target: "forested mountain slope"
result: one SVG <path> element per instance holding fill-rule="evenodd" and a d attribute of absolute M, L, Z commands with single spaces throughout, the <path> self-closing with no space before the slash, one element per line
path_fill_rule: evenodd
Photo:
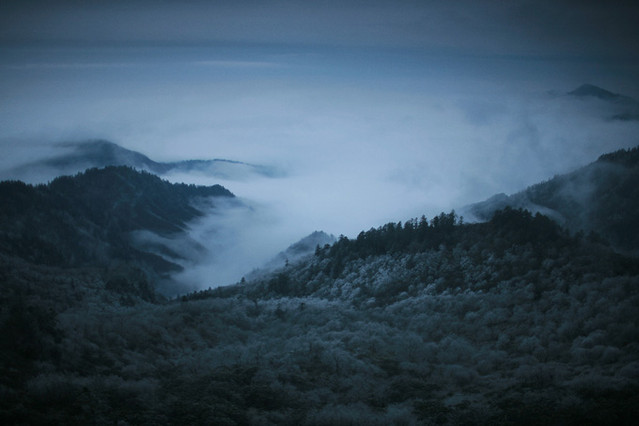
<path fill-rule="evenodd" d="M 225 306 L 225 310 L 235 309 L 242 321 L 233 323 L 238 333 L 248 339 L 236 350 L 235 366 L 256 368 L 256 383 L 268 382 L 271 389 L 286 396 L 270 403 L 269 419 L 281 419 L 292 410 L 307 424 L 391 424 L 395 421 L 406 424 L 582 424 L 629 424 L 638 413 L 639 367 L 639 263 L 636 258 L 621 256 L 595 240 L 570 234 L 548 218 L 508 208 L 486 223 L 460 224 L 453 213 L 401 224 L 389 224 L 360 234 L 356 240 L 342 238 L 331 247 L 318 248 L 315 256 L 307 262 L 290 265 L 264 280 L 196 293 L 183 298 L 182 307 L 192 306 L 205 323 L 208 306 Z M 243 400 L 250 408 L 254 402 Z"/>
<path fill-rule="evenodd" d="M 314 232 L 292 244 L 285 250 L 280 252 L 261 267 L 254 270 L 247 274 L 246 278 L 250 280 L 257 279 L 275 270 L 283 267 L 295 262 L 298 262 L 313 254 L 317 245 L 322 246 L 333 244 L 336 240 L 335 235 L 330 235 L 322 231 L 314 231 Z"/>
<path fill-rule="evenodd" d="M 596 232 L 608 240 L 616 248 L 627 251 L 639 252 L 639 146 L 629 150 L 622 150 L 601 156 L 597 161 L 566 175 L 555 176 L 551 180 L 534 185 L 521 192 L 508 196 L 501 194 L 490 199 L 467 207 L 466 211 L 480 220 L 489 220 L 494 212 L 507 206 L 538 211 L 551 217 L 574 232 L 580 230 Z"/>
<path fill-rule="evenodd" d="M 213 196 L 232 197 L 225 189 L 176 186 L 126 168 L 96 170 L 46 186 L 32 187 L 17 183 L 3 183 L 2 194 L 16 204 L 2 207 L 3 250 L 0 254 L 0 418 L 1 424 L 148 424 L 363 425 L 474 424 L 481 425 L 634 424 L 639 415 L 639 259 L 615 251 L 597 235 L 572 232 L 545 216 L 507 207 L 481 223 L 463 223 L 454 212 L 381 226 L 315 249 L 315 254 L 255 280 L 184 295 L 179 300 L 157 301 L 140 268 L 124 261 L 118 268 L 94 267 L 94 260 L 75 257 L 71 248 L 55 263 L 48 260 L 56 251 L 41 249 L 41 259 L 14 256 L 31 228 L 43 231 L 34 247 L 57 247 L 59 235 L 44 225 L 52 222 L 77 229 L 75 236 L 103 244 L 106 251 L 116 245 L 98 231 L 105 226 L 111 236 L 144 226 L 158 233 L 175 233 L 199 211 L 183 202 Z M 632 168 L 636 162 L 626 151 L 600 159 L 615 168 Z M 94 187 L 107 174 L 118 190 L 106 185 L 94 195 L 79 195 L 78 187 Z M 13 221 L 21 233 L 10 234 Z"/>
<path fill-rule="evenodd" d="M 279 296 L 303 297 L 308 296 L 345 300 L 356 305 L 385 305 L 426 292 L 462 293 L 468 291 L 489 291 L 501 282 L 516 277 L 533 285 L 536 297 L 543 293 L 546 277 L 541 272 L 554 269 L 561 263 L 576 267 L 575 274 L 564 276 L 564 281 L 581 277 L 585 272 L 618 275 L 639 273 L 639 264 L 634 257 L 626 257 L 613 252 L 595 236 L 585 237 L 581 234 L 572 235 L 546 216 L 508 208 L 496 212 L 490 221 L 483 223 L 463 224 L 454 212 L 437 216 L 429 221 L 424 217 L 401 223 L 391 223 L 359 234 L 356 239 L 340 238 L 333 246 L 317 247 L 315 256 L 307 261 L 287 266 L 274 273 L 267 279 L 262 279 L 243 285 L 224 287 L 201 293 L 220 295 L 243 294 L 251 298 L 267 298 Z"/>
<path fill-rule="evenodd" d="M 2 268 L 4 298 L 0 312 L 2 388 L 0 416 L 4 423 L 70 423 L 191 424 L 209 421 L 216 424 L 384 425 L 389 424 L 632 424 L 639 414 L 639 263 L 581 235 L 572 236 L 546 217 L 507 209 L 486 223 L 460 224 L 453 213 L 381 227 L 317 250 L 312 259 L 283 268 L 264 280 L 199 292 L 164 305 L 146 303 L 138 294 L 123 300 L 99 274 L 88 269 L 60 271 L 48 266 Z"/>
<path fill-rule="evenodd" d="M 221 197 L 230 198 L 234 195 L 219 185 L 207 187 L 170 183 L 146 172 L 139 172 L 127 167 L 109 167 L 102 169 L 90 169 L 75 176 L 60 177 L 45 185 L 31 186 L 18 181 L 0 181 L 0 253 L 21 258 L 29 262 L 60 267 L 105 266 L 117 260 L 137 265 L 149 272 L 162 274 L 180 267 L 176 264 L 157 254 L 145 252 L 136 247 L 131 238 L 132 231 L 144 230 L 160 235 L 168 236 L 184 231 L 186 223 L 203 214 L 202 210 L 215 205 L 215 199 Z M 179 254 L 171 252 L 170 246 L 163 249 L 176 258 Z"/>

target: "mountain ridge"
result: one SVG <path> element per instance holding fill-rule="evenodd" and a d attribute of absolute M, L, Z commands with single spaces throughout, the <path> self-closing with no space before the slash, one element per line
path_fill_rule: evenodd
<path fill-rule="evenodd" d="M 292 244 L 287 248 L 276 255 L 262 266 L 252 271 L 244 277 L 250 281 L 265 275 L 277 269 L 287 266 L 292 263 L 298 262 L 315 253 L 317 247 L 323 248 L 327 245 L 331 245 L 337 241 L 334 235 L 325 233 L 324 231 L 315 231 Z"/>
<path fill-rule="evenodd" d="M 639 251 L 639 190 L 639 146 L 602 155 L 595 161 L 570 173 L 556 176 L 550 180 L 533 185 L 512 195 L 498 194 L 486 200 L 466 206 L 461 210 L 466 217 L 484 221 L 489 220 L 494 212 L 505 207 L 522 208 L 547 215 L 573 231 L 595 232 L 607 239 L 617 248 L 621 250 L 635 252 Z"/>
<path fill-rule="evenodd" d="M 192 293 L 173 300 L 158 300 L 134 257 L 118 263 L 70 267 L 32 263 L 15 257 L 16 251 L 0 251 L 0 423 L 5 424 L 196 424 L 206 420 L 219 424 L 380 425 L 395 424 L 477 424 L 481 425 L 634 424 L 639 414 L 639 258 L 615 252 L 599 238 L 571 232 L 544 215 L 506 206 L 484 223 L 464 223 L 454 211 L 385 225 L 360 233 L 355 240 L 342 236 L 333 244 L 258 279 Z M 0 192 L 16 202 L 0 204 L 0 242 L 9 234 L 60 232 L 58 222 L 71 227 L 73 241 L 81 230 L 94 231 L 63 204 L 69 201 L 82 212 L 92 203 L 65 197 L 65 188 L 78 195 L 75 178 L 63 178 L 52 186 L 61 196 L 46 198 L 48 185 L 32 186 L 14 182 L 0 184 Z M 107 170 L 128 178 L 120 181 L 127 204 L 118 197 L 110 198 L 111 209 L 100 220 L 109 232 L 135 228 L 140 218 L 127 220 L 135 201 L 171 223 L 149 221 L 168 236 L 195 212 L 187 209 L 176 218 L 169 197 L 145 198 L 138 189 L 163 180 L 124 167 Z M 620 177 L 635 169 L 636 151 L 602 155 L 602 177 L 611 168 Z M 603 179 L 596 174 L 574 182 L 603 183 L 605 188 L 637 198 L 632 180 Z M 174 186 L 165 181 L 176 199 L 193 193 L 193 186 Z M 15 229 L 24 205 L 20 193 L 28 200 L 40 194 Z M 540 192 L 553 201 L 552 193 L 542 184 Z M 633 210 L 617 210 L 636 221 Z M 614 197 L 600 199 L 604 203 L 615 203 Z M 60 215 L 45 213 L 59 207 Z M 105 171 L 86 172 L 100 177 Z M 108 200 L 115 191 L 104 190 Z"/>
<path fill-rule="evenodd" d="M 9 175 L 23 180 L 30 176 L 38 176 L 43 174 L 52 177 L 73 174 L 91 168 L 99 168 L 109 166 L 126 166 L 163 176 L 179 173 L 188 173 L 195 172 L 222 179 L 233 180 L 244 180 L 254 175 L 263 177 L 274 178 L 283 176 L 282 172 L 273 167 L 251 164 L 239 161 L 223 159 L 199 160 L 187 160 L 168 162 L 158 162 L 139 152 L 127 149 L 117 144 L 104 140 L 97 139 L 83 142 L 69 142 L 57 144 L 56 148 L 67 152 L 18 166 L 9 171 Z"/>
<path fill-rule="evenodd" d="M 47 184 L 31 185 L 18 181 L 0 181 L 0 253 L 21 257 L 33 263 L 68 267 L 108 265 L 115 260 L 134 264 L 145 270 L 151 280 L 167 279 L 169 273 L 180 270 L 181 266 L 161 255 L 143 250 L 134 244 L 131 238 L 133 231 L 145 230 L 165 237 L 183 233 L 188 222 L 203 215 L 204 201 L 209 200 L 207 208 L 215 208 L 215 199 L 234 198 L 232 193 L 220 185 L 206 187 L 171 183 L 147 172 L 140 172 L 126 166 L 111 166 L 101 169 L 89 169 L 74 176 L 61 176 Z M 164 249 L 175 258 L 181 257 L 169 247 Z"/>

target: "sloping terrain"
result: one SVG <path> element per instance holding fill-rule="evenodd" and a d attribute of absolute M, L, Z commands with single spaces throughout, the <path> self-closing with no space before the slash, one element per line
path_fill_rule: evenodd
<path fill-rule="evenodd" d="M 0 421 L 4 424 L 220 424 L 361 425 L 474 424 L 482 425 L 635 424 L 639 407 L 639 259 L 614 250 L 597 234 L 575 233 L 543 215 L 509 207 L 495 211 L 485 223 L 463 223 L 454 212 L 384 225 L 315 249 L 314 254 L 254 280 L 193 293 L 171 301 L 158 298 L 137 263 L 123 262 L 114 267 L 70 257 L 36 262 L 15 256 L 20 245 L 6 238 L 14 221 L 23 234 L 32 227 L 20 223 L 20 218 L 34 216 L 33 229 L 47 229 L 43 224 L 58 221 L 100 242 L 99 226 L 112 230 L 131 230 L 143 225 L 159 233 L 177 232 L 198 211 L 181 202 L 202 196 L 232 196 L 221 188 L 175 187 L 152 176 L 123 168 L 109 168 L 37 187 L 8 182 L 2 191 L 16 204 L 3 212 L 4 244 L 0 257 Z M 621 177 L 634 167 L 635 150 L 602 156 L 603 178 L 588 177 L 594 192 L 603 184 L 612 195 L 599 201 L 604 211 L 624 193 L 632 207 L 633 192 L 623 188 L 625 179 L 607 179 L 609 166 Z M 137 181 L 165 187 L 167 192 L 133 190 Z M 95 199 L 76 189 L 83 182 L 102 189 Z M 617 209 L 620 222 L 634 223 L 633 209 Z M 96 184 L 110 173 L 109 182 L 120 182 L 117 192 Z M 576 220 L 568 208 L 561 210 L 566 223 Z M 538 192 L 540 199 L 553 200 L 554 191 Z M 60 237 L 44 233 L 40 244 Z M 86 219 L 105 210 L 103 219 Z M 75 209 L 62 208 L 72 199 Z"/>
<path fill-rule="evenodd" d="M 252 176 L 277 177 L 281 175 L 279 171 L 271 167 L 223 159 L 201 160 L 190 160 L 170 162 L 157 162 L 138 152 L 126 149 L 114 143 L 102 140 L 91 140 L 88 141 L 58 144 L 50 157 L 40 159 L 21 165 L 3 173 L 13 179 L 41 182 L 62 175 L 74 174 L 90 168 L 101 168 L 109 166 L 126 166 L 158 175 L 169 175 L 179 173 L 197 173 L 217 178 L 231 180 L 244 180 Z"/>
<path fill-rule="evenodd" d="M 293 264 L 263 280 L 195 293 L 164 305 L 151 304 L 134 294 L 124 300 L 94 273 L 70 271 L 57 275 L 54 269 L 5 268 L 6 285 L 1 326 L 13 332 L 3 335 L 3 397 L 0 416 L 10 423 L 77 422 L 151 424 L 187 424 L 210 421 L 216 424 L 546 424 L 632 424 L 638 414 L 639 366 L 639 262 L 579 236 L 573 238 L 547 218 L 508 209 L 483 224 L 459 224 L 453 213 L 402 225 L 390 224 L 361 234 L 355 241 L 343 238 L 305 262 Z"/>
<path fill-rule="evenodd" d="M 639 248 L 639 146 L 629 150 L 623 150 L 603 155 L 596 161 L 569 174 L 556 176 L 548 181 L 537 184 L 510 196 L 500 194 L 483 202 L 477 203 L 465 208 L 464 215 L 474 217 L 480 220 L 489 220 L 496 211 L 505 207 L 522 208 L 548 215 L 574 232 L 582 230 L 588 233 L 594 231 L 609 241 L 614 247 L 625 251 L 636 252 Z"/>
<path fill-rule="evenodd" d="M 333 244 L 336 240 L 335 236 L 327 234 L 322 231 L 315 231 L 304 238 L 292 244 L 285 250 L 280 252 L 265 264 L 249 273 L 246 277 L 249 279 L 257 279 L 277 269 L 285 267 L 292 263 L 301 261 L 314 254 L 318 246 L 322 247 Z"/>
<path fill-rule="evenodd" d="M 585 84 L 568 93 L 567 95 L 583 100 L 588 99 L 595 99 L 608 104 L 612 111 L 608 118 L 613 120 L 628 121 L 634 121 L 639 120 L 639 102 L 630 97 L 608 91 L 602 88 L 589 84 Z"/>
<path fill-rule="evenodd" d="M 57 178 L 47 185 L 31 186 L 18 181 L 0 182 L 0 252 L 6 255 L 21 258 L 29 262 L 60 267 L 107 266 L 117 261 L 135 265 L 145 270 L 151 279 L 158 278 L 181 267 L 166 258 L 181 256 L 169 247 L 163 247 L 169 256 L 140 250 L 131 237 L 133 232 L 142 230 L 165 236 L 183 233 L 188 222 L 202 215 L 204 210 L 214 208 L 216 197 L 230 198 L 234 195 L 219 185 L 207 187 L 170 183 L 148 173 L 136 171 L 127 167 L 109 167 L 102 169 L 91 169 L 77 175 Z"/>

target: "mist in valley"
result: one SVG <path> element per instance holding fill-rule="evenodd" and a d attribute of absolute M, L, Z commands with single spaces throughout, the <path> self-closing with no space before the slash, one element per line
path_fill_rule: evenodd
<path fill-rule="evenodd" d="M 300 425 L 535 424 L 633 424 L 639 414 L 639 265 L 637 261 L 639 198 L 639 55 L 638 8 L 629 3 L 557 1 L 291 1 L 36 1 L 0 3 L 0 365 L 0 421 L 4 424 L 291 424 Z M 113 163 L 135 166 L 91 169 Z"/>
<path fill-rule="evenodd" d="M 18 166 L 65 153 L 59 143 L 103 138 L 142 153 L 156 161 L 223 158 L 265 166 L 282 172 L 273 177 L 252 174 L 223 177 L 197 172 L 170 173 L 163 177 L 175 182 L 223 185 L 245 201 L 245 207 L 216 213 L 191 225 L 191 236 L 211 254 L 182 275 L 191 288 L 197 280 L 202 288 L 231 283 L 294 242 L 316 230 L 353 237 L 360 232 L 387 222 L 434 215 L 488 198 L 497 193 L 511 193 L 592 162 L 602 153 L 637 145 L 639 121 L 611 119 L 620 107 L 606 100 L 566 95 L 582 83 L 577 76 L 563 75 L 531 81 L 518 73 L 511 60 L 498 68 L 490 58 L 465 58 L 454 63 L 436 56 L 405 64 L 409 69 L 358 78 L 360 67 L 380 65 L 370 56 L 355 64 L 325 52 L 316 53 L 307 66 L 329 68 L 330 74 L 317 76 L 313 68 L 307 69 L 282 54 L 278 67 L 264 69 L 246 64 L 195 64 L 179 57 L 172 49 L 149 48 L 153 57 L 172 58 L 171 62 L 140 62 L 130 69 L 108 61 L 98 68 L 81 63 L 73 66 L 78 75 L 70 81 L 42 64 L 23 76 L 25 91 L 30 79 L 36 79 L 42 90 L 9 98 L 2 111 L 3 178 L 13 178 L 10 171 Z M 56 170 L 23 176 L 19 178 L 35 183 L 46 182 Z M 554 62 L 530 63 L 536 69 L 554 68 Z M 213 48 L 195 52 L 204 57 L 220 55 Z M 6 66 L 0 71 L 14 76 L 24 70 Z M 192 74 L 190 79 L 175 79 L 188 69 Z M 511 67 L 515 69 L 504 80 L 497 78 Z M 465 71 L 465 66 L 477 66 L 477 75 Z M 428 79 L 415 74 L 430 69 Z M 394 59 L 409 61 L 409 53 Z M 79 62 L 83 56 L 69 49 Z M 153 78 L 140 81 L 148 72 Z M 17 91 L 5 85 L 4 92 Z"/>

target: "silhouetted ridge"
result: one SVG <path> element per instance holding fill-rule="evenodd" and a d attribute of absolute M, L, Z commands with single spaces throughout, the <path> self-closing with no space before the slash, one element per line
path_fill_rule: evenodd
<path fill-rule="evenodd" d="M 199 186 L 180 183 L 171 183 L 147 172 L 139 171 L 123 166 L 112 166 L 102 169 L 90 169 L 73 177 L 67 176 L 56 178 L 47 187 L 52 195 L 61 196 L 69 209 L 75 209 L 77 204 L 101 225 L 107 226 L 114 220 L 120 221 L 120 230 L 125 231 L 140 229 L 146 229 L 163 234 L 182 231 L 184 223 L 202 214 L 192 204 L 197 198 L 216 197 L 233 197 L 232 193 L 220 185 L 208 186 Z"/>
<path fill-rule="evenodd" d="M 580 97 L 595 97 L 600 99 L 611 100 L 618 99 L 622 97 L 622 96 L 596 86 L 591 84 L 583 84 L 583 85 L 572 91 L 567 94 Z"/>
<path fill-rule="evenodd" d="M 59 266 L 70 266 L 106 264 L 115 259 L 141 263 L 151 271 L 162 272 L 179 269 L 179 266 L 154 254 L 138 251 L 130 242 L 130 232 L 138 230 L 145 230 L 161 235 L 169 235 L 181 232 L 187 222 L 203 214 L 196 204 L 220 197 L 234 197 L 231 192 L 219 185 L 209 187 L 171 183 L 149 173 L 122 166 L 118 167 L 113 166 L 102 169 L 90 169 L 75 176 L 65 176 L 57 178 L 47 185 L 34 186 L 15 181 L 0 182 L 0 252 L 33 262 Z"/>
<path fill-rule="evenodd" d="M 602 236 L 619 249 L 629 251 L 639 251 L 639 146 L 628 150 L 621 150 L 600 156 L 598 160 L 571 173 L 557 176 L 547 181 L 533 185 L 523 191 L 509 196 L 499 195 L 466 208 L 470 214 L 481 220 L 489 220 L 496 210 L 509 206 L 515 208 L 523 208 L 544 214 L 554 219 L 574 232 L 581 230 L 588 232 L 594 232 Z"/>
<path fill-rule="evenodd" d="M 63 143 L 54 146 L 55 150 L 53 156 L 19 166 L 10 171 L 10 176 L 31 180 L 48 176 L 71 175 L 89 168 L 100 168 L 110 166 L 126 166 L 160 175 L 175 173 L 188 173 L 195 172 L 214 177 L 235 180 L 242 180 L 252 175 L 257 175 L 269 177 L 277 177 L 283 175 L 280 171 L 272 167 L 250 164 L 243 162 L 223 159 L 189 160 L 169 162 L 156 162 L 145 155 L 122 147 L 114 143 L 103 140 L 90 140 L 92 141 Z"/>
<path fill-rule="evenodd" d="M 622 165 L 628 167 L 636 167 L 639 163 L 639 146 L 629 149 L 623 149 L 610 153 L 601 155 L 598 159 L 599 162 L 608 162 Z"/>
<path fill-rule="evenodd" d="M 122 147 L 114 143 L 103 140 L 96 140 L 83 143 L 67 143 L 59 145 L 64 148 L 70 148 L 74 151 L 68 154 L 59 156 L 44 160 L 42 163 L 48 166 L 61 167 L 63 168 L 77 164 L 88 164 L 94 167 L 117 166 L 127 166 L 139 168 L 144 168 L 157 173 L 166 171 L 166 167 L 161 164 L 154 161 L 142 154 Z"/>

